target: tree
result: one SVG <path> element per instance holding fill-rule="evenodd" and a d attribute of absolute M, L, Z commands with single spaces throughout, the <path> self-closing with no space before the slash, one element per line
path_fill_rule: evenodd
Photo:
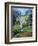
<path fill-rule="evenodd" d="M 29 17 L 29 23 L 31 27 L 32 25 L 32 14 L 30 14 Z"/>

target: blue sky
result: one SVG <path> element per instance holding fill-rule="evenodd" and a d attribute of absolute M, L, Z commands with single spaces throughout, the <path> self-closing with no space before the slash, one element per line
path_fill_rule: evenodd
<path fill-rule="evenodd" d="M 26 11 L 32 11 L 32 8 L 13 8 L 13 10 L 20 11 L 22 16 L 23 15 L 27 12 Z M 31 12 L 29 12 L 29 13 L 30 13 Z"/>

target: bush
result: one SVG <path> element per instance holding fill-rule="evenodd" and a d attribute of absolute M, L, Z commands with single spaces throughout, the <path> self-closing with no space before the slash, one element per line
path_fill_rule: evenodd
<path fill-rule="evenodd" d="M 21 35 L 20 34 L 16 34 L 15 37 L 21 37 Z"/>
<path fill-rule="evenodd" d="M 21 32 L 21 29 L 19 25 L 14 25 L 13 30 L 11 30 L 15 33 L 13 34 L 16 34 Z"/>

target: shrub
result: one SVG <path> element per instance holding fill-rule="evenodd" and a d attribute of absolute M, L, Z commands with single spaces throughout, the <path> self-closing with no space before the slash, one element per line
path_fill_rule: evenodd
<path fill-rule="evenodd" d="M 21 35 L 19 33 L 14 36 L 16 37 L 21 37 Z"/>
<path fill-rule="evenodd" d="M 16 34 L 21 32 L 21 29 L 19 25 L 14 25 L 13 30 L 11 30 L 15 33 L 13 34 Z"/>

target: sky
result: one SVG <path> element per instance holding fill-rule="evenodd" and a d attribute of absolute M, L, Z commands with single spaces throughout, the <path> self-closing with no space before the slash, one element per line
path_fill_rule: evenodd
<path fill-rule="evenodd" d="M 27 11 L 32 11 L 32 8 L 13 8 L 11 9 L 19 12 L 20 10 L 21 14 L 22 15 L 26 14 L 26 10 Z M 29 12 L 29 13 L 30 13 L 31 12 Z"/>

